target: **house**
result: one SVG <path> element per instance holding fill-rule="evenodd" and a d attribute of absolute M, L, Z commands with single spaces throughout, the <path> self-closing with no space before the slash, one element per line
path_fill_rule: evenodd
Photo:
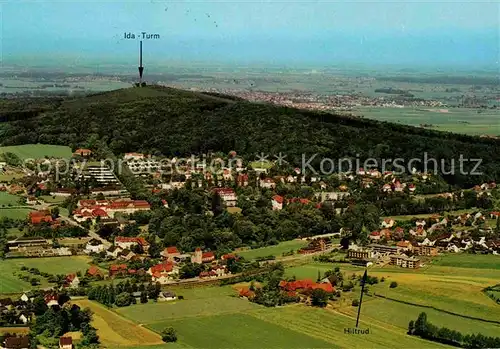
<path fill-rule="evenodd" d="M 9 246 L 9 251 L 17 250 L 18 251 L 24 251 L 29 248 L 33 248 L 36 247 L 41 249 L 49 247 L 49 241 L 43 238 L 39 237 L 21 237 L 14 239 L 7 242 L 8 248 Z"/>
<path fill-rule="evenodd" d="M 119 276 L 123 276 L 127 275 L 128 271 L 127 266 L 126 264 L 120 264 L 118 265 L 111 265 L 109 271 L 109 276 L 112 277 Z"/>
<path fill-rule="evenodd" d="M 335 292 L 335 288 L 333 287 L 331 283 L 316 283 L 309 279 L 302 280 L 298 280 L 289 282 L 283 279 L 279 284 L 280 288 L 285 291 L 290 292 L 294 292 L 304 290 L 309 290 L 322 289 L 328 293 L 332 293 Z"/>
<path fill-rule="evenodd" d="M 403 268 L 415 269 L 419 267 L 420 267 L 420 260 L 416 258 L 412 257 L 407 257 L 406 255 L 402 254 L 400 255 L 390 255 L 390 264 L 399 266 Z"/>
<path fill-rule="evenodd" d="M 230 169 L 224 169 L 223 172 L 223 179 L 226 181 L 232 181 L 233 177 Z"/>
<path fill-rule="evenodd" d="M 134 160 L 141 160 L 145 158 L 145 155 L 141 153 L 132 152 L 130 153 L 125 153 L 124 158 L 125 161 Z"/>
<path fill-rule="evenodd" d="M 114 258 L 116 258 L 118 257 L 119 253 L 123 251 L 123 248 L 122 248 L 118 246 L 110 246 L 106 251 L 106 256 Z"/>
<path fill-rule="evenodd" d="M 26 292 L 25 294 L 24 292 L 20 298 L 20 300 L 24 302 L 27 302 L 31 299 L 27 296 Z"/>
<path fill-rule="evenodd" d="M 37 198 L 33 196 L 29 196 L 26 201 L 27 205 L 36 205 L 38 203 Z"/>
<path fill-rule="evenodd" d="M 382 239 L 383 238 L 387 240 L 391 240 L 392 236 L 392 234 L 391 230 L 387 229 L 383 229 L 380 231 L 380 235 Z"/>
<path fill-rule="evenodd" d="M 179 257 L 181 254 L 177 248 L 178 247 L 172 246 L 165 248 L 161 253 L 161 254 L 166 260 L 170 262 L 174 262 L 174 257 Z"/>
<path fill-rule="evenodd" d="M 78 288 L 79 286 L 80 281 L 77 275 L 73 273 L 74 274 L 68 274 L 66 277 L 64 286 L 67 287 L 74 288 Z"/>
<path fill-rule="evenodd" d="M 284 199 L 282 196 L 278 195 L 274 195 L 271 202 L 272 204 L 272 209 L 275 210 L 281 210 L 283 207 L 283 203 Z"/>
<path fill-rule="evenodd" d="M 260 181 L 260 185 L 262 188 L 273 189 L 276 187 L 276 184 L 273 179 L 269 178 L 264 178 L 264 179 Z"/>
<path fill-rule="evenodd" d="M 413 245 L 408 241 L 399 241 L 396 245 L 400 251 L 412 251 L 413 249 Z"/>
<path fill-rule="evenodd" d="M 21 313 L 20 317 L 19 315 L 19 319 L 23 324 L 27 324 L 30 321 L 28 315 L 24 313 Z"/>
<path fill-rule="evenodd" d="M 202 252 L 201 248 L 196 248 L 194 253 L 192 257 L 191 258 L 192 263 L 202 264 L 203 263 L 209 263 L 215 260 L 215 254 L 212 252 Z"/>
<path fill-rule="evenodd" d="M 374 257 L 374 255 L 372 249 L 360 247 L 355 245 L 350 245 L 347 252 L 347 256 L 348 258 L 364 260 L 370 259 Z"/>
<path fill-rule="evenodd" d="M 59 349 L 71 349 L 73 348 L 72 337 L 60 337 L 59 342 Z"/>
<path fill-rule="evenodd" d="M 395 220 L 390 218 L 387 218 L 383 220 L 382 225 L 381 223 L 382 228 L 392 228 L 394 226 L 395 222 Z"/>
<path fill-rule="evenodd" d="M 426 221 L 424 220 L 417 220 L 415 223 L 417 227 L 424 227 L 426 225 Z"/>
<path fill-rule="evenodd" d="M 103 272 L 97 267 L 97 266 L 93 265 L 87 270 L 86 275 L 87 275 L 91 277 L 99 278 L 103 278 L 104 276 Z"/>
<path fill-rule="evenodd" d="M 143 251 L 147 252 L 150 246 L 150 244 L 142 237 L 127 237 L 119 236 L 115 238 L 115 246 L 117 246 L 125 250 L 125 249 L 129 249 L 134 246 L 138 245 L 142 247 Z"/>
<path fill-rule="evenodd" d="M 437 256 L 438 254 L 438 250 L 437 248 L 432 246 L 421 245 L 419 246 L 414 246 L 413 248 L 413 252 L 415 255 L 426 256 Z"/>
<path fill-rule="evenodd" d="M 127 249 L 125 249 L 119 253 L 117 258 L 121 260 L 128 261 L 132 260 L 135 256 L 138 256 L 135 253 Z"/>
<path fill-rule="evenodd" d="M 377 241 L 381 239 L 381 237 L 382 237 L 380 232 L 379 231 L 375 231 L 371 233 L 370 232 L 369 239 L 372 240 Z"/>
<path fill-rule="evenodd" d="M 411 235 L 418 237 L 425 238 L 427 235 L 427 233 L 425 229 L 421 225 L 417 227 L 416 230 L 411 229 L 410 232 Z"/>
<path fill-rule="evenodd" d="M 59 298 L 57 294 L 51 293 L 47 293 L 44 298 L 45 302 L 48 307 L 57 306 L 59 306 L 58 299 Z"/>
<path fill-rule="evenodd" d="M 237 202 L 237 198 L 236 194 L 233 189 L 229 188 L 215 188 L 214 190 L 213 188 L 213 193 L 219 195 L 221 199 L 227 207 L 232 207 L 236 206 Z"/>
<path fill-rule="evenodd" d="M 153 282 L 158 282 L 161 284 L 165 284 L 171 282 L 173 278 L 173 275 L 178 273 L 178 268 L 175 268 L 173 262 L 168 261 L 153 266 L 148 269 L 147 274 L 151 275 Z"/>
<path fill-rule="evenodd" d="M 157 300 L 160 302 L 168 301 L 172 301 L 177 300 L 177 297 L 175 293 L 173 292 L 167 291 L 163 291 L 165 292 L 160 292 L 160 293 Z"/>
<path fill-rule="evenodd" d="M 87 244 L 85 249 L 86 253 L 99 253 L 106 250 L 106 246 L 101 242 L 103 241 L 94 238 L 90 240 L 89 240 Z"/>
<path fill-rule="evenodd" d="M 392 192 L 392 186 L 389 184 L 384 184 L 382 188 L 382 191 L 386 193 L 388 193 Z"/>
<path fill-rule="evenodd" d="M 19 336 L 15 337 L 9 337 L 5 338 L 3 343 L 2 344 L 2 349 L 29 349 L 30 347 L 30 341 L 28 336 Z"/>
<path fill-rule="evenodd" d="M 167 201 L 168 200 L 164 200 L 163 198 L 162 203 L 163 207 L 165 208 L 169 208 L 169 205 Z"/>
<path fill-rule="evenodd" d="M 236 180 L 238 186 L 243 187 L 248 186 L 248 182 L 249 176 L 246 174 L 238 174 L 237 178 L 237 182 Z"/>
<path fill-rule="evenodd" d="M 33 211 L 29 213 L 29 218 L 30 222 L 34 225 L 44 223 L 42 222 L 52 223 L 53 221 L 52 217 L 49 211 L 47 210 L 42 210 L 40 211 Z"/>
<path fill-rule="evenodd" d="M 415 184 L 410 184 L 409 183 L 408 188 L 410 192 L 410 193 L 414 193 L 415 192 L 417 188 Z"/>
<path fill-rule="evenodd" d="M 91 155 L 92 153 L 92 151 L 88 149 L 80 148 L 76 150 L 74 150 L 76 151 L 72 154 L 84 157 L 87 157 Z"/>

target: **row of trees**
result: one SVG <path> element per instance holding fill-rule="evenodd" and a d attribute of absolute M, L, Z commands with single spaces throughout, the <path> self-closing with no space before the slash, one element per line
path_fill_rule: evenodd
<path fill-rule="evenodd" d="M 449 329 L 445 327 L 438 327 L 429 322 L 427 318 L 427 314 L 423 311 L 418 317 L 416 321 L 410 321 L 408 327 L 408 334 L 418 336 L 430 340 L 454 346 L 468 348 L 500 348 L 500 337 L 490 337 L 480 334 L 464 335 L 458 331 Z"/>
<path fill-rule="evenodd" d="M 136 292 L 140 292 L 140 303 L 147 303 L 148 299 L 157 300 L 161 290 L 161 286 L 159 283 L 153 284 L 151 283 L 146 286 L 142 283 L 138 285 L 134 283 L 129 283 L 128 281 L 124 283 L 118 283 L 115 288 L 114 284 L 108 285 L 96 286 L 92 287 L 87 291 L 87 295 L 90 300 L 95 300 L 109 307 L 115 305 L 121 307 L 130 305 L 136 303 L 136 299 L 132 294 Z"/>

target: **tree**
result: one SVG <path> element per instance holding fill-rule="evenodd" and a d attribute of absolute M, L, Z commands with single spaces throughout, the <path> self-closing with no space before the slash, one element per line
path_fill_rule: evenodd
<path fill-rule="evenodd" d="M 398 286 L 397 282 L 394 281 L 390 283 L 390 288 L 396 288 Z"/>
<path fill-rule="evenodd" d="M 148 300 L 146 292 L 141 292 L 140 300 L 141 304 L 142 302 L 143 304 L 148 302 Z"/>
<path fill-rule="evenodd" d="M 359 301 L 358 299 L 354 299 L 352 302 L 352 306 L 357 307 L 359 306 Z"/>
<path fill-rule="evenodd" d="M 414 333 L 419 336 L 426 335 L 427 331 L 427 316 L 425 312 L 421 312 L 423 313 L 420 313 L 414 325 Z"/>
<path fill-rule="evenodd" d="M 131 304 L 132 300 L 131 301 L 132 296 L 128 293 L 126 292 L 122 292 L 116 296 L 115 304 L 120 307 L 128 306 Z"/>
<path fill-rule="evenodd" d="M 161 334 L 162 336 L 162 340 L 165 342 L 176 342 L 177 340 L 177 335 L 175 329 L 171 327 L 167 327 L 169 328 L 164 329 Z"/>
<path fill-rule="evenodd" d="M 312 305 L 321 307 L 325 307 L 328 303 L 329 295 L 325 290 L 321 289 L 314 289 L 311 296 L 312 304 Z"/>
<path fill-rule="evenodd" d="M 415 323 L 412 319 L 409 323 L 408 327 L 408 331 L 407 334 L 412 335 L 414 331 L 415 327 Z"/>

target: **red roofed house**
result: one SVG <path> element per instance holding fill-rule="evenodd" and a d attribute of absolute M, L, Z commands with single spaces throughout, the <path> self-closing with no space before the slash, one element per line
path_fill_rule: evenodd
<path fill-rule="evenodd" d="M 115 238 L 115 246 L 117 246 L 123 249 L 130 249 L 132 246 L 139 245 L 142 247 L 145 252 L 147 252 L 150 246 L 150 244 L 142 237 L 127 237 L 119 236 Z"/>
<path fill-rule="evenodd" d="M 299 280 L 290 282 L 284 281 L 286 280 L 281 281 L 279 285 L 283 290 L 288 292 L 292 291 L 307 290 L 322 289 L 327 292 L 331 293 L 335 292 L 335 288 L 329 283 L 315 283 L 309 279 Z"/>
<path fill-rule="evenodd" d="M 203 252 L 202 255 L 202 262 L 205 263 L 209 263 L 215 260 L 215 255 L 214 253 L 209 251 L 210 252 Z"/>
<path fill-rule="evenodd" d="M 161 253 L 162 256 L 170 262 L 174 262 L 174 257 L 179 257 L 181 254 L 177 248 L 178 247 L 172 246 L 165 248 Z"/>
<path fill-rule="evenodd" d="M 282 196 L 278 195 L 274 195 L 271 202 L 272 204 L 272 209 L 275 210 L 281 210 L 283 207 L 284 198 Z"/>
<path fill-rule="evenodd" d="M 413 250 L 413 246 L 412 246 L 411 242 L 407 241 L 399 241 L 396 245 L 399 251 L 411 251 Z"/>
<path fill-rule="evenodd" d="M 218 194 L 221 198 L 221 199 L 227 207 L 232 207 L 236 206 L 237 202 L 237 198 L 236 194 L 233 189 L 229 188 L 217 188 L 213 189 L 213 192 Z"/>
<path fill-rule="evenodd" d="M 59 342 L 59 349 L 71 349 L 73 348 L 72 337 L 60 337 Z"/>
<path fill-rule="evenodd" d="M 80 148 L 81 149 L 78 149 L 72 154 L 77 155 L 84 157 L 90 156 L 92 153 L 92 151 L 88 149 L 84 149 Z"/>
<path fill-rule="evenodd" d="M 102 272 L 97 266 L 93 265 L 87 270 L 86 274 L 91 277 L 94 277 L 103 278 L 104 276 Z"/>
<path fill-rule="evenodd" d="M 151 267 L 146 273 L 152 276 L 152 281 L 156 283 L 164 284 L 169 282 L 173 280 L 173 275 L 178 273 L 178 268 L 174 267 L 173 263 L 168 261 L 156 265 Z"/>
<path fill-rule="evenodd" d="M 237 179 L 237 185 L 240 186 L 248 186 L 248 178 L 249 178 L 247 174 L 238 174 Z"/>
<path fill-rule="evenodd" d="M 273 179 L 269 178 L 264 178 L 264 179 L 260 181 L 260 186 L 264 188 L 272 189 L 276 187 L 276 184 Z"/>
<path fill-rule="evenodd" d="M 76 274 L 72 273 L 73 274 L 68 274 L 66 277 L 64 287 L 77 288 L 79 287 L 80 280 Z"/>
<path fill-rule="evenodd" d="M 43 222 L 45 222 L 52 223 L 53 221 L 52 216 L 51 216 L 49 211 L 48 210 L 44 210 L 42 211 L 34 211 L 29 213 L 29 218 L 31 222 L 31 224 L 39 224 Z"/>
<path fill-rule="evenodd" d="M 110 277 L 119 276 L 119 275 L 123 276 L 127 275 L 128 271 L 127 266 L 126 264 L 121 264 L 117 265 L 111 265 L 109 271 L 109 275 Z"/>
<path fill-rule="evenodd" d="M 53 293 L 49 293 L 44 296 L 44 298 L 45 302 L 48 307 L 55 306 L 59 306 L 58 299 L 59 298 L 57 294 Z"/>
<path fill-rule="evenodd" d="M 376 231 L 372 232 L 369 236 L 369 239 L 372 240 L 380 240 L 382 236 L 380 232 Z"/>
<path fill-rule="evenodd" d="M 215 254 L 212 252 L 202 252 L 201 248 L 196 248 L 195 252 L 191 258 L 192 263 L 202 264 L 203 263 L 209 263 L 215 260 Z"/>

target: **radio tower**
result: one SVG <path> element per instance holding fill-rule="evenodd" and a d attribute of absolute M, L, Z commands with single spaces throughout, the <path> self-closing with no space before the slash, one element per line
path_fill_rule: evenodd
<path fill-rule="evenodd" d="M 142 85 L 142 78 L 144 69 L 142 61 L 142 39 L 140 42 L 140 64 L 138 68 L 139 72 L 139 85 Z"/>

